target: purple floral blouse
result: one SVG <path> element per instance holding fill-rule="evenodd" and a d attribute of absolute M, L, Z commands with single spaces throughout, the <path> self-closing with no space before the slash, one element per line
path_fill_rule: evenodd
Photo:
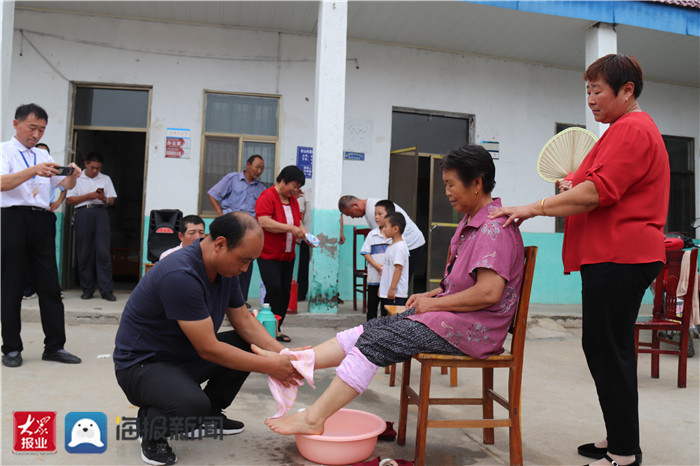
<path fill-rule="evenodd" d="M 503 344 L 507 335 L 509 326 L 517 306 L 524 265 L 524 246 L 519 230 L 513 223 L 504 229 L 503 224 L 507 217 L 501 217 L 491 220 L 487 217 L 490 212 L 501 206 L 500 198 L 496 198 L 481 210 L 468 223 L 466 214 L 459 224 L 450 244 L 450 262 L 447 266 L 441 285 L 442 290 L 437 297 L 459 292 L 475 285 L 477 268 L 489 268 L 505 279 L 506 283 L 501 299 L 490 307 L 481 310 L 469 312 L 436 311 L 406 317 L 424 324 L 462 352 L 472 357 L 482 359 L 503 352 Z"/>

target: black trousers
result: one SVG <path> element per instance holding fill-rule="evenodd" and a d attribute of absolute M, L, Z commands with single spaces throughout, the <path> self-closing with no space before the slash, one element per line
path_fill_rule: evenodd
<path fill-rule="evenodd" d="M 299 261 L 296 280 L 298 285 L 298 301 L 305 301 L 307 297 L 308 287 L 309 262 L 310 258 L 310 248 L 308 244 L 302 241 L 299 245 Z"/>
<path fill-rule="evenodd" d="M 231 369 L 200 359 L 185 361 L 158 361 L 152 358 L 128 368 L 116 371 L 116 378 L 127 398 L 133 405 L 140 407 L 140 420 L 150 425 L 174 418 L 196 418 L 222 415 L 221 411 L 231 404 L 250 372 Z M 221 341 L 241 349 L 250 352 L 250 345 L 237 335 L 234 330 L 217 334 L 217 338 Z M 167 436 L 180 433 L 171 429 L 179 423 L 165 422 Z M 206 387 L 202 389 L 200 385 L 207 381 Z"/>
<path fill-rule="evenodd" d="M 78 267 L 81 286 L 83 290 L 91 293 L 95 291 L 96 284 L 102 293 L 113 291 L 112 270 L 110 247 L 110 233 L 109 216 L 106 208 L 88 208 L 84 207 L 74 210 L 74 227 L 76 236 Z"/>
<path fill-rule="evenodd" d="M 273 314 L 281 317 L 278 328 L 280 329 L 286 315 L 289 304 L 294 265 L 294 260 L 290 261 L 280 261 L 258 258 L 257 262 L 261 277 L 266 289 L 265 299 L 265 303 L 269 303 Z"/>
<path fill-rule="evenodd" d="M 380 303 L 380 299 L 378 295 L 379 289 L 379 285 L 367 285 L 367 321 L 377 317 L 378 309 Z M 386 310 L 382 307 L 382 316 L 386 316 Z"/>
<path fill-rule="evenodd" d="M 56 215 L 47 211 L 34 211 L 27 208 L 12 207 L 2 208 L 0 221 L 1 227 L 1 266 L 2 276 L 0 293 L 2 332 L 2 352 L 6 354 L 13 351 L 23 351 L 21 336 L 21 309 L 22 297 L 28 271 L 38 296 L 42 327 L 45 335 L 44 344 L 45 350 L 51 352 L 63 348 L 66 340 L 64 318 L 64 307 L 60 295 L 60 290 L 56 260 L 55 234 L 56 230 Z"/>
<path fill-rule="evenodd" d="M 247 270 L 239 275 L 239 280 L 240 286 L 244 301 L 247 302 L 248 298 L 249 288 L 251 280 L 253 269 L 253 264 L 250 264 Z"/>
<path fill-rule="evenodd" d="M 582 325 L 582 343 L 589 369 L 594 380 L 606 427 L 609 452 L 618 455 L 632 455 L 639 452 L 639 427 L 636 354 L 634 339 L 634 328 L 642 298 L 646 289 L 661 270 L 662 262 L 642 264 L 626 264 L 604 263 L 585 265 L 581 267 L 583 320 Z"/>

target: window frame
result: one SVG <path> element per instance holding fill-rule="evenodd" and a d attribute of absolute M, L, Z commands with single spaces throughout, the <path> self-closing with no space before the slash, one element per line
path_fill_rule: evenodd
<path fill-rule="evenodd" d="M 282 108 L 282 99 L 281 95 L 273 94 L 249 93 L 221 91 L 205 89 L 203 93 L 202 120 L 202 134 L 200 152 L 199 190 L 197 207 L 199 215 L 203 218 L 215 218 L 217 215 L 216 211 L 212 208 L 208 210 L 202 210 L 203 199 L 206 194 L 203 187 L 206 159 L 206 144 L 208 138 L 229 139 L 233 140 L 238 139 L 237 149 L 238 153 L 238 167 L 233 171 L 243 171 L 245 168 L 245 160 L 243 156 L 244 147 L 246 143 L 259 143 L 274 144 L 275 148 L 274 153 L 274 167 L 265 166 L 265 170 L 273 169 L 273 173 L 277 173 L 279 165 L 280 139 L 280 131 Z M 206 107 L 208 94 L 236 95 L 249 97 L 274 98 L 278 100 L 277 130 L 277 136 L 256 135 L 243 133 L 232 133 L 212 132 L 206 131 Z M 221 177 L 227 174 L 222 173 Z"/>

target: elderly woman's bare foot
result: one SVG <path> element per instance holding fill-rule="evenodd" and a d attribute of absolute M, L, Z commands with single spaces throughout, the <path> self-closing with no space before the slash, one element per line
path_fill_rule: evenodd
<path fill-rule="evenodd" d="M 279 353 L 263 349 L 254 344 L 251 344 L 251 348 L 254 353 L 258 355 L 265 356 L 277 356 Z"/>
<path fill-rule="evenodd" d="M 277 433 L 285 435 L 302 434 L 323 434 L 324 428 L 324 422 L 312 422 L 309 420 L 308 411 L 306 410 L 281 418 L 270 418 L 265 420 L 265 424 L 272 430 Z"/>

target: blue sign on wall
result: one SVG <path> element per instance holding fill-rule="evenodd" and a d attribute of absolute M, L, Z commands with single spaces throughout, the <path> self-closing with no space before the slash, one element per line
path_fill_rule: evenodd
<path fill-rule="evenodd" d="M 344 151 L 344 158 L 347 160 L 357 160 L 364 161 L 365 159 L 365 153 L 361 152 Z"/>
<path fill-rule="evenodd" d="M 312 178 L 313 154 L 313 148 L 309 147 L 297 146 L 297 160 L 296 165 L 303 171 L 305 176 L 307 180 Z"/>

